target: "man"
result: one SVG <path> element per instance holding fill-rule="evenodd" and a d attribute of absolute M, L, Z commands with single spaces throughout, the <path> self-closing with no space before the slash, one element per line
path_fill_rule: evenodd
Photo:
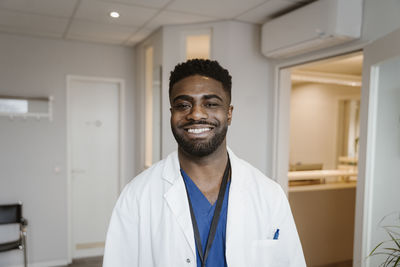
<path fill-rule="evenodd" d="M 178 144 L 178 150 L 140 174 L 125 187 L 114 209 L 108 232 L 104 258 L 104 267 L 124 267 L 130 266 L 149 267 L 153 266 L 168 267 L 190 266 L 205 267 L 225 267 L 270 266 L 303 267 L 305 263 L 301 246 L 287 199 L 280 186 L 249 164 L 237 157 L 226 145 L 226 132 L 232 120 L 231 89 L 231 75 L 215 61 L 194 59 L 178 65 L 171 71 L 169 90 L 172 132 Z"/>

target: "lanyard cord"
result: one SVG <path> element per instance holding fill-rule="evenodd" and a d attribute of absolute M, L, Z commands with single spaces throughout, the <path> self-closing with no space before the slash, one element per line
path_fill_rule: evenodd
<path fill-rule="evenodd" d="M 214 240 L 218 224 L 224 198 L 225 192 L 227 186 L 228 178 L 231 174 L 231 168 L 230 164 L 229 155 L 228 156 L 228 161 L 224 173 L 220 188 L 216 205 L 211 225 L 209 234 L 207 240 L 206 249 L 203 255 L 203 253 L 200 236 L 197 223 L 192 206 L 189 195 L 188 196 L 190 210 L 192 222 L 194 233 L 195 240 L 201 263 L 201 266 L 204 267 L 211 247 Z"/>

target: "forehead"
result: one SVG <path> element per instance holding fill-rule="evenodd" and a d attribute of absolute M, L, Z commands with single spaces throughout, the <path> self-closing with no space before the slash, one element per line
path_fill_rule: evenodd
<path fill-rule="evenodd" d="M 170 98 L 171 100 L 180 95 L 186 95 L 195 97 L 198 96 L 214 94 L 219 96 L 223 99 L 228 99 L 228 96 L 222 85 L 222 83 L 212 78 L 206 76 L 198 75 L 193 75 L 185 78 L 179 81 L 173 85 L 171 92 Z"/>

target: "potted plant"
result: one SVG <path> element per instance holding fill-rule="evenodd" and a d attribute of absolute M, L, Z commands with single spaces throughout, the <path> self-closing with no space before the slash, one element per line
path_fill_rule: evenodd
<path fill-rule="evenodd" d="M 387 267 L 388 266 L 400 266 L 400 213 L 396 213 L 397 217 L 395 220 L 396 224 L 394 225 L 383 225 L 383 221 L 390 215 L 384 217 L 379 224 L 386 232 L 389 238 L 389 239 L 381 242 L 372 250 L 369 256 L 380 255 L 385 255 L 385 260 L 379 266 Z"/>

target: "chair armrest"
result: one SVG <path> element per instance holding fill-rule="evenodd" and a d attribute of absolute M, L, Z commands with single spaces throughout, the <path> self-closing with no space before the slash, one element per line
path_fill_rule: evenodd
<path fill-rule="evenodd" d="M 28 225 L 28 220 L 24 219 L 26 218 L 21 218 L 21 223 L 20 221 L 21 225 L 26 226 Z"/>
<path fill-rule="evenodd" d="M 25 218 L 21 218 L 20 227 L 20 231 L 25 235 L 27 231 L 27 228 L 28 222 Z"/>

